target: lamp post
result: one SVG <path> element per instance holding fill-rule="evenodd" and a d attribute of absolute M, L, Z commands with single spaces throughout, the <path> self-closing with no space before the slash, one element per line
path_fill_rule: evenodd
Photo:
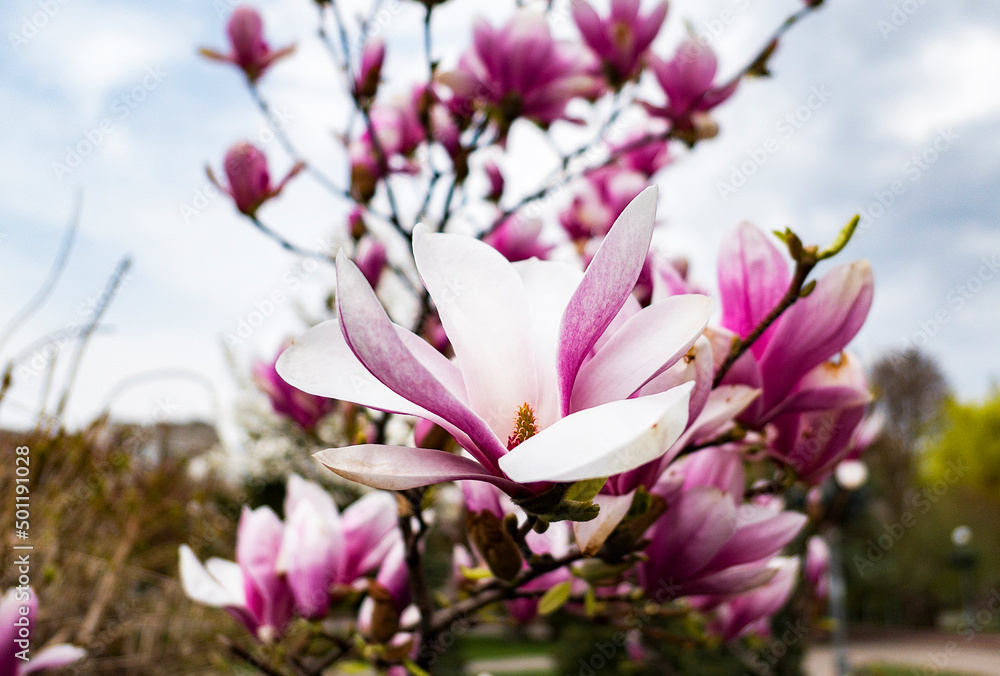
<path fill-rule="evenodd" d="M 843 569 L 842 550 L 842 535 L 839 523 L 835 523 L 828 536 L 828 543 L 830 547 L 830 606 L 834 621 L 833 643 L 836 672 L 838 676 L 848 676 L 849 672 L 846 631 L 847 625 L 846 592 L 846 582 Z M 868 470 L 866 465 L 857 459 L 841 462 L 835 470 L 834 479 L 839 489 L 845 493 L 845 498 L 862 486 L 868 480 Z"/>
<path fill-rule="evenodd" d="M 972 530 L 968 526 L 960 525 L 951 532 L 951 541 L 955 548 L 953 555 L 953 564 L 960 574 L 961 578 L 961 589 L 964 625 L 967 630 L 972 626 L 973 619 L 972 610 L 973 584 L 973 570 L 975 566 L 975 556 L 969 547 L 972 537 Z"/>

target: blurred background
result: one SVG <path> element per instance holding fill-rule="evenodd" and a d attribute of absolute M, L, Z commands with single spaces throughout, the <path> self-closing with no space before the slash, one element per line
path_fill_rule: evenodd
<path fill-rule="evenodd" d="M 206 164 L 218 170 L 227 147 L 246 138 L 265 148 L 275 177 L 292 165 L 238 76 L 197 56 L 198 47 L 224 48 L 224 24 L 236 3 L 227 1 L 10 0 L 0 7 L 5 42 L 0 59 L 0 154 L 0 367 L 7 369 L 0 404 L 3 447 L 29 442 L 37 457 L 37 524 L 45 547 L 43 626 L 92 652 L 81 673 L 207 673 L 228 668 L 215 649 L 220 617 L 183 600 L 176 582 L 176 546 L 199 541 L 230 557 L 239 505 L 280 500 L 279 478 L 290 468 L 314 474 L 307 451 L 322 441 L 274 415 L 250 376 L 253 363 L 272 360 L 283 341 L 328 315 L 331 269 L 305 263 L 253 230 L 206 178 Z M 968 643 L 999 651 L 1000 612 L 976 615 L 1000 595 L 1000 354 L 1000 9 L 993 0 L 829 0 L 821 12 L 790 32 L 770 65 L 775 77 L 746 83 L 717 115 L 721 134 L 660 172 L 660 249 L 689 260 L 694 281 L 714 291 L 715 252 L 728 231 L 742 218 L 768 229 L 794 228 L 806 241 L 828 242 L 854 212 L 862 215 L 860 230 L 844 256 L 871 260 L 876 280 L 875 306 L 854 347 L 868 365 L 884 430 L 867 457 L 868 477 L 849 491 L 828 496 L 840 519 L 849 616 L 858 636 L 902 645 L 970 626 L 969 618 L 985 618 Z M 350 116 L 336 73 L 315 36 L 316 6 L 308 0 L 259 0 L 272 46 L 296 43 L 297 51 L 260 85 L 285 132 L 316 163 L 347 184 L 345 153 L 336 136 Z M 669 54 L 682 37 L 682 17 L 719 52 L 721 74 L 735 72 L 799 0 L 676 0 L 654 50 Z M 348 207 L 303 175 L 264 211 L 268 223 L 298 243 L 332 250 L 345 237 Z M 384 87 L 403 93 L 419 69 L 421 5 L 399 0 L 381 29 L 389 45 Z M 435 45 L 452 59 L 467 43 L 472 16 L 505 16 L 514 4 L 453 0 L 435 11 Z M 538 142 L 526 126 L 511 135 L 511 154 Z M 528 164 L 509 180 L 528 185 L 549 168 Z M 552 31 L 570 36 L 575 29 L 557 1 Z M 347 15 L 368 11 L 368 2 L 339 2 Z M 926 650 L 915 657 L 918 666 L 935 664 Z M 4 470 L 4 496 L 14 478 Z"/>

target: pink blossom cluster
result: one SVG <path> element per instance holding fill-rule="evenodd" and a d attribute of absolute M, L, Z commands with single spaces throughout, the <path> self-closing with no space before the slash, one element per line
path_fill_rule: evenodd
<path fill-rule="evenodd" d="M 387 593 L 400 613 L 409 603 L 406 571 L 402 563 L 403 543 L 398 529 L 396 500 L 388 493 L 373 491 L 340 512 L 325 488 L 292 474 L 288 481 L 284 507 L 284 522 L 270 507 L 243 507 L 237 537 L 235 562 L 212 557 L 203 564 L 188 545 L 180 547 L 180 574 L 186 595 L 204 605 L 223 608 L 261 641 L 270 642 L 282 637 L 294 617 L 313 619 L 324 617 L 333 605 L 357 592 L 365 592 L 375 587 Z"/>

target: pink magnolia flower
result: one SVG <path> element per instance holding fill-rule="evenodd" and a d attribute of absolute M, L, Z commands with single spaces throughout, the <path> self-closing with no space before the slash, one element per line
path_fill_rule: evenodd
<path fill-rule="evenodd" d="M 722 103 L 734 93 L 738 84 L 738 79 L 723 85 L 714 85 L 717 68 L 717 60 L 713 51 L 706 43 L 690 37 L 679 48 L 671 60 L 665 61 L 655 56 L 650 56 L 650 64 L 658 82 L 666 96 L 665 106 L 646 106 L 650 113 L 668 119 L 676 130 L 686 130 L 694 127 L 693 115 L 706 112 Z"/>
<path fill-rule="evenodd" d="M 779 504 L 742 503 L 745 476 L 739 451 L 709 448 L 691 455 L 670 481 L 660 484 L 658 490 L 668 502 L 667 509 L 647 535 L 651 542 L 646 551 L 648 559 L 640 569 L 640 580 L 649 593 L 666 588 L 672 590 L 674 598 L 681 596 L 714 596 L 744 592 L 767 583 L 776 574 L 767 566 L 770 559 L 792 540 L 807 520 L 803 514 L 782 510 Z"/>
<path fill-rule="evenodd" d="M 821 536 L 812 536 L 807 543 L 804 570 L 806 580 L 813 590 L 818 599 L 823 600 L 828 599 L 830 580 L 830 566 L 831 554 L 829 546 Z"/>
<path fill-rule="evenodd" d="M 586 44 L 602 62 L 606 78 L 613 87 L 617 89 L 628 80 L 637 79 L 642 69 L 647 51 L 662 26 L 667 13 L 667 2 L 660 2 L 645 16 L 640 15 L 640 0 L 612 0 L 610 15 L 603 20 L 592 7 L 582 0 L 574 0 L 573 5 L 573 18 Z"/>
<path fill-rule="evenodd" d="M 641 128 L 629 134 L 620 142 L 610 144 L 609 150 L 612 156 L 616 158 L 615 164 L 623 168 L 640 173 L 649 179 L 672 160 L 669 155 L 669 146 L 667 140 L 657 140 L 656 137 L 665 135 L 666 130 L 655 124 L 648 124 L 645 129 Z"/>
<path fill-rule="evenodd" d="M 544 244 L 539 241 L 543 225 L 541 220 L 523 217 L 517 214 L 513 214 L 509 217 L 495 230 L 482 239 L 499 251 L 508 261 L 515 262 L 532 258 L 547 259 L 554 246 L 553 244 Z"/>
<path fill-rule="evenodd" d="M 519 117 L 528 118 L 543 127 L 566 117 L 565 107 L 572 98 L 595 93 L 596 79 L 592 74 L 593 64 L 588 55 L 572 45 L 558 42 L 552 38 L 545 16 L 539 11 L 520 9 L 502 28 L 495 28 L 483 19 L 477 19 L 473 29 L 473 46 L 461 57 L 456 70 L 440 75 L 439 80 L 454 92 L 454 106 L 467 101 L 472 107 L 484 109 L 500 128 L 501 137 L 505 137 L 511 123 Z"/>
<path fill-rule="evenodd" d="M 317 397 L 297 389 L 286 382 L 278 375 L 275 365 L 277 357 L 274 362 L 257 362 L 253 368 L 253 378 L 258 388 L 267 395 L 275 412 L 292 420 L 304 430 L 312 430 L 320 420 L 336 406 L 336 402 L 327 398 Z M 278 357 L 287 346 L 287 342 L 280 350 Z"/>
<path fill-rule="evenodd" d="M 655 215 L 656 191 L 653 187 L 636 198 L 621 215 L 584 274 L 562 263 L 534 260 L 512 264 L 490 246 L 471 237 L 415 230 L 413 244 L 416 266 L 433 300 L 456 356 L 451 362 L 419 337 L 391 322 L 362 275 L 345 255 L 338 258 L 338 319 L 318 325 L 297 340 L 279 359 L 277 370 L 289 383 L 317 395 L 349 400 L 364 406 L 429 419 L 447 430 L 472 458 L 435 450 L 394 446 L 365 445 L 325 450 L 316 457 L 341 476 L 375 487 L 400 490 L 463 478 L 491 482 L 512 496 L 530 496 L 534 482 L 571 482 L 626 471 L 661 456 L 686 426 L 691 386 L 687 384 L 654 394 L 633 397 L 642 387 L 681 359 L 700 336 L 711 311 L 710 298 L 689 296 L 641 310 L 631 293 L 648 250 Z"/>
<path fill-rule="evenodd" d="M 627 205 L 649 184 L 646 177 L 638 172 L 626 170 L 612 165 L 591 172 L 585 178 L 569 207 L 559 215 L 560 223 L 570 238 L 577 242 L 584 242 L 593 237 L 601 237 L 606 234 Z"/>
<path fill-rule="evenodd" d="M 845 352 L 840 355 L 839 361 L 821 364 L 804 376 L 782 406 L 782 413 L 770 419 L 774 430 L 770 444 L 773 455 L 794 468 L 799 479 L 810 484 L 817 484 L 831 474 L 839 462 L 847 458 L 860 434 L 867 404 L 871 401 L 864 372 L 857 360 Z"/>
<path fill-rule="evenodd" d="M 425 130 L 420 118 L 420 111 L 424 94 L 418 87 L 410 97 L 373 106 L 370 112 L 371 128 L 364 131 L 361 136 L 352 141 L 348 150 L 351 166 L 351 184 L 352 198 L 361 203 L 366 203 L 374 196 L 378 182 L 389 172 L 412 172 L 418 170 L 408 158 L 425 139 Z M 374 138 L 378 140 L 385 162 L 381 162 Z"/>
<path fill-rule="evenodd" d="M 387 263 L 387 253 L 385 245 L 378 240 L 371 237 L 364 237 L 358 244 L 355 259 L 356 263 L 368 282 L 374 288 L 376 288 Z"/>
<path fill-rule="evenodd" d="M 504 178 L 498 165 L 492 159 L 486 162 L 484 169 L 489 181 L 491 191 L 487 194 L 486 199 L 495 203 L 501 199 L 504 191 Z"/>
<path fill-rule="evenodd" d="M 206 605 L 223 608 L 261 641 L 271 642 L 283 634 L 293 613 L 294 599 L 286 577 L 275 569 L 283 537 L 284 526 L 278 516 L 267 506 L 254 510 L 244 506 L 237 533 L 236 562 L 215 558 L 209 559 L 204 566 L 187 544 L 180 547 L 180 577 L 187 597 Z"/>
<path fill-rule="evenodd" d="M 203 55 L 211 59 L 230 63 L 242 69 L 251 83 L 255 83 L 275 61 L 291 54 L 295 50 L 293 45 L 273 52 L 263 37 L 263 23 L 258 11 L 248 7 L 238 7 L 233 13 L 227 25 L 227 33 L 231 47 L 230 54 L 222 54 L 216 51 L 204 48 L 200 50 Z"/>
<path fill-rule="evenodd" d="M 7 590 L 0 601 L 0 676 L 23 676 L 69 665 L 86 657 L 86 652 L 81 648 L 68 644 L 52 645 L 36 653 L 32 648 L 31 637 L 35 626 L 38 607 L 38 601 L 32 587 L 14 587 Z"/>
<path fill-rule="evenodd" d="M 381 38 L 376 38 L 366 43 L 362 51 L 361 60 L 355 82 L 355 93 L 360 98 L 373 99 L 376 95 L 380 82 L 381 72 L 385 56 L 385 41 Z"/>
<path fill-rule="evenodd" d="M 378 492 L 366 495 L 340 514 L 331 498 L 321 486 L 292 475 L 289 479 L 285 502 L 286 524 L 267 506 L 254 510 L 244 507 L 237 538 L 236 563 L 213 557 L 203 565 L 187 545 L 180 547 L 180 573 L 185 592 L 192 599 L 206 605 L 224 608 L 262 641 L 270 641 L 282 635 L 294 612 L 306 618 L 314 619 L 326 615 L 336 586 L 347 586 L 378 568 L 389 551 L 400 541 L 395 500 L 390 494 Z"/>
<path fill-rule="evenodd" d="M 725 382 L 746 384 L 764 390 L 761 398 L 750 407 L 744 420 L 758 428 L 779 413 L 832 409 L 858 403 L 860 389 L 854 385 L 817 388 L 815 383 L 796 387 L 805 375 L 842 351 L 863 325 L 872 303 L 873 283 L 871 268 L 867 261 L 856 261 L 835 267 L 820 278 L 810 295 L 794 303 L 753 345 L 726 376 Z M 744 222 L 724 243 L 719 258 L 719 282 L 722 310 L 722 326 L 740 337 L 747 337 L 780 302 L 791 281 L 791 272 L 785 258 L 760 230 Z"/>
<path fill-rule="evenodd" d="M 266 156 L 258 149 L 248 142 L 239 142 L 229 149 L 224 160 L 224 168 L 228 185 L 222 187 L 210 173 L 212 180 L 225 192 L 231 196 L 238 210 L 246 215 L 254 216 L 258 208 L 266 201 L 278 195 L 288 182 L 292 178 L 305 167 L 301 164 L 296 164 L 276 187 L 272 184 L 268 169 Z"/>
<path fill-rule="evenodd" d="M 788 602 L 797 582 L 800 562 L 798 558 L 777 557 L 768 563 L 768 568 L 773 571 L 773 577 L 765 585 L 753 590 L 724 601 L 716 608 L 713 620 L 708 627 L 727 642 L 744 635 L 751 634 L 762 636 L 770 636 L 770 619 Z"/>

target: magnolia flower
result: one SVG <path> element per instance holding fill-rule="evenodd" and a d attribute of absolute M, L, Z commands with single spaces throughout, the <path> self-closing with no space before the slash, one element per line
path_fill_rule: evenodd
<path fill-rule="evenodd" d="M 499 201 L 503 195 L 505 182 L 500 169 L 496 162 L 492 160 L 488 160 L 483 167 L 489 181 L 490 191 L 487 195 L 486 199 L 495 203 Z"/>
<path fill-rule="evenodd" d="M 209 559 L 204 566 L 187 544 L 180 547 L 180 577 L 187 597 L 206 605 L 223 608 L 261 641 L 269 642 L 281 636 L 292 616 L 294 599 L 285 576 L 277 572 L 276 564 L 283 536 L 284 526 L 276 514 L 267 506 L 254 510 L 244 506 L 237 533 L 236 562 L 215 558 Z"/>
<path fill-rule="evenodd" d="M 231 48 L 230 54 L 223 54 L 205 47 L 200 50 L 203 55 L 211 59 L 231 63 L 242 69 L 252 84 L 276 61 L 291 54 L 294 50 L 293 46 L 286 47 L 273 52 L 263 37 L 263 23 L 258 11 L 248 7 L 238 7 L 234 11 L 227 25 L 227 33 Z"/>
<path fill-rule="evenodd" d="M 637 79 L 642 69 L 644 56 L 660 29 L 667 14 L 667 2 L 659 2 L 645 17 L 639 14 L 640 0 L 612 0 L 610 15 L 602 20 L 594 9 L 582 0 L 574 0 L 573 5 L 573 18 L 586 44 L 602 62 L 605 74 L 611 85 L 617 89 L 628 80 Z"/>
<path fill-rule="evenodd" d="M 667 502 L 667 509 L 647 535 L 651 542 L 645 551 L 649 559 L 640 567 L 640 580 L 649 593 L 668 588 L 673 597 L 697 595 L 723 595 L 743 592 L 767 583 L 776 574 L 768 565 L 769 560 L 794 538 L 806 521 L 804 514 L 781 510 L 780 504 L 742 503 L 745 477 L 741 457 L 738 451 L 710 447 L 691 455 L 669 480 L 661 483 L 654 491 L 660 493 Z"/>
<path fill-rule="evenodd" d="M 257 362 L 253 368 L 253 379 L 258 388 L 267 395 L 275 413 L 289 418 L 304 430 L 312 430 L 320 420 L 335 407 L 336 402 L 326 398 L 313 396 L 295 388 L 284 381 L 278 374 L 275 368 L 275 362 Z M 288 347 L 286 342 L 281 351 Z"/>
<path fill-rule="evenodd" d="M 411 97 L 373 106 L 369 114 L 372 125 L 350 144 L 349 153 L 351 168 L 351 192 L 354 199 L 361 203 L 366 203 L 374 196 L 377 184 L 389 171 L 412 172 L 417 168 L 407 159 L 425 139 L 425 130 L 420 118 L 420 108 L 424 99 L 423 91 L 418 87 Z M 373 141 L 376 137 L 379 143 L 378 149 Z M 385 156 L 380 158 L 379 151 Z"/>
<path fill-rule="evenodd" d="M 362 51 L 361 60 L 355 82 L 355 93 L 359 98 L 370 99 L 375 98 L 380 82 L 381 72 L 385 56 L 385 41 L 381 38 L 376 38 L 366 43 Z"/>
<path fill-rule="evenodd" d="M 795 469 L 798 478 L 806 483 L 817 484 L 827 477 L 841 460 L 846 459 L 853 449 L 860 434 L 867 404 L 871 401 L 863 368 L 855 358 L 845 352 L 839 355 L 839 360 L 821 364 L 803 377 L 782 406 L 783 413 L 772 418 L 773 432 L 770 444 L 773 455 Z"/>
<path fill-rule="evenodd" d="M 624 210 L 584 274 L 563 263 L 533 260 L 512 264 L 493 248 L 473 238 L 414 229 L 413 247 L 416 266 L 433 300 L 456 356 L 451 362 L 418 336 L 392 323 L 357 267 L 343 253 L 338 258 L 338 319 L 318 325 L 294 342 L 278 361 L 278 372 L 290 383 L 313 394 L 347 400 L 376 409 L 426 418 L 446 429 L 472 458 L 435 450 L 369 444 L 322 451 L 316 457 L 337 474 L 376 488 L 405 489 L 451 480 L 470 479 L 491 482 L 512 496 L 525 497 L 545 487 L 525 485 L 537 482 L 571 482 L 629 471 L 658 457 L 678 438 L 687 422 L 691 383 L 650 395 L 632 396 L 685 355 L 701 334 L 711 313 L 711 300 L 700 295 L 679 296 L 641 310 L 631 293 L 648 251 L 655 216 L 656 188 L 647 189 Z"/>
<path fill-rule="evenodd" d="M 773 571 L 773 577 L 764 585 L 751 591 L 726 600 L 717 607 L 709 629 L 728 642 L 742 635 L 755 634 L 762 636 L 770 636 L 770 620 L 788 601 L 796 585 L 800 563 L 798 558 L 777 557 L 768 563 L 768 568 Z"/>
<path fill-rule="evenodd" d="M 609 148 L 610 155 L 615 158 L 615 164 L 625 169 L 638 172 L 649 179 L 671 161 L 667 140 L 658 140 L 654 137 L 665 135 L 665 130 L 654 124 L 650 124 L 645 128 L 641 128 L 629 134 L 620 142 L 612 143 Z"/>
<path fill-rule="evenodd" d="M 543 127 L 564 118 L 567 104 L 572 98 L 593 93 L 596 85 L 589 56 L 570 44 L 558 42 L 552 38 L 545 16 L 540 12 L 521 8 L 502 28 L 495 28 L 483 19 L 477 19 L 473 29 L 473 46 L 461 57 L 456 70 L 440 75 L 438 79 L 453 92 L 456 103 L 466 101 L 477 107 L 482 107 L 497 123 L 504 138 L 511 123 L 518 117 L 528 118 Z"/>
<path fill-rule="evenodd" d="M 515 262 L 533 258 L 546 259 L 553 248 L 554 244 L 544 244 L 539 241 L 543 225 L 541 220 L 524 217 L 517 214 L 513 214 L 502 222 L 498 227 L 482 239 L 499 251 L 508 261 Z"/>
<path fill-rule="evenodd" d="M 722 103 L 734 93 L 738 83 L 738 79 L 723 85 L 714 85 L 717 66 L 717 59 L 712 49 L 706 43 L 690 37 L 679 48 L 671 60 L 665 61 L 655 56 L 650 56 L 650 64 L 658 82 L 666 96 L 665 106 L 646 106 L 651 114 L 668 119 L 676 130 L 686 130 L 695 127 L 695 114 L 707 112 Z"/>
<path fill-rule="evenodd" d="M 841 352 L 863 325 L 872 303 L 873 283 L 871 268 L 867 261 L 856 261 L 835 267 L 817 280 L 816 286 L 806 298 L 798 300 L 772 324 L 731 369 L 724 382 L 745 384 L 763 390 L 761 398 L 751 406 L 745 417 L 747 423 L 759 428 L 778 414 L 839 408 L 867 402 L 869 394 L 855 383 L 819 388 L 817 382 L 798 384 L 811 371 Z M 742 338 L 748 336 L 781 301 L 791 282 L 791 272 L 785 258 L 760 230 L 744 222 L 723 245 L 719 259 L 719 282 L 722 310 L 722 326 Z"/>
<path fill-rule="evenodd" d="M 385 245 L 378 240 L 371 237 L 363 237 L 358 244 L 355 257 L 355 261 L 365 278 L 373 288 L 376 288 L 387 263 L 387 253 Z"/>
<path fill-rule="evenodd" d="M 33 590 L 29 587 L 14 587 L 7 590 L 0 601 L 0 676 L 23 676 L 69 665 L 85 657 L 86 653 L 83 649 L 69 644 L 52 645 L 36 653 L 32 651 L 31 639 L 38 609 L 38 600 Z"/>
<path fill-rule="evenodd" d="M 287 520 L 284 524 L 270 508 L 262 507 L 254 510 L 244 507 L 237 536 L 236 563 L 212 557 L 203 565 L 187 545 L 180 547 L 180 573 L 185 592 L 192 599 L 206 605 L 224 608 L 260 640 L 269 641 L 281 636 L 294 612 L 311 619 L 325 616 L 332 599 L 331 589 L 345 587 L 379 568 L 389 551 L 401 540 L 397 525 L 397 507 L 393 497 L 386 493 L 370 493 L 339 513 L 331 497 L 317 484 L 293 475 L 289 478 L 284 507 Z"/>
<path fill-rule="evenodd" d="M 290 179 L 305 167 L 300 163 L 296 164 L 277 186 L 272 185 L 265 154 L 248 142 L 241 142 L 236 144 L 227 151 L 224 161 L 224 169 L 228 185 L 221 186 L 210 170 L 209 176 L 219 188 L 231 196 L 238 210 L 245 215 L 254 216 L 258 208 L 267 200 L 278 195 Z"/>
<path fill-rule="evenodd" d="M 560 223 L 570 238 L 578 242 L 605 235 L 628 204 L 644 189 L 648 182 L 645 176 L 638 172 L 627 170 L 615 165 L 610 165 L 588 173 L 569 207 L 559 215 Z"/>

